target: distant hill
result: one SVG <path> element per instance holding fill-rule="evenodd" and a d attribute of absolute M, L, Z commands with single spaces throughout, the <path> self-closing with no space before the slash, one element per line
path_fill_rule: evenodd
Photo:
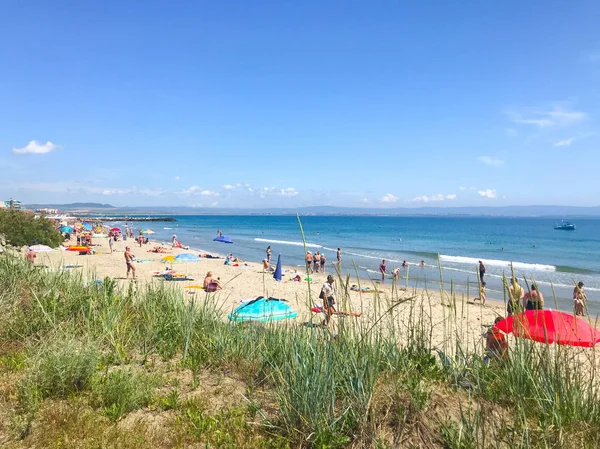
<path fill-rule="evenodd" d="M 61 204 L 27 204 L 24 206 L 28 209 L 34 209 L 45 208 L 58 209 L 61 211 L 88 209 L 115 209 L 115 207 L 109 204 L 95 203 L 75 202 L 77 203 Z"/>

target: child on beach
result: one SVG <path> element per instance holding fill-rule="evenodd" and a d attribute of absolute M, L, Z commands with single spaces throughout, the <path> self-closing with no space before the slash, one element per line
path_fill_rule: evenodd
<path fill-rule="evenodd" d="M 484 305 L 486 300 L 486 282 L 482 281 L 481 283 L 480 290 L 479 294 L 480 293 L 479 297 L 474 298 L 474 301 L 479 300 L 483 303 L 481 304 Z"/>
<path fill-rule="evenodd" d="M 494 324 L 483 336 L 486 340 L 486 354 L 484 357 L 484 362 L 487 366 L 490 360 L 494 360 L 499 361 L 508 358 L 508 346 L 505 334 L 494 326 L 504 319 L 499 316 L 495 319 Z"/>

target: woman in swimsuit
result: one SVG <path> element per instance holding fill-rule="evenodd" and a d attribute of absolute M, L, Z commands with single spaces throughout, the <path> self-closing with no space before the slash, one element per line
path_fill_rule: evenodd
<path fill-rule="evenodd" d="M 271 246 L 268 246 L 266 250 L 267 259 L 267 263 L 270 263 L 271 257 Z"/>
<path fill-rule="evenodd" d="M 385 279 L 386 269 L 386 260 L 384 259 L 380 265 L 379 268 L 379 270 L 382 276 L 381 282 L 383 283 Z"/>
<path fill-rule="evenodd" d="M 573 292 L 574 306 L 575 315 L 585 316 L 585 302 L 587 299 L 587 297 L 583 290 L 584 282 L 579 282 L 575 288 Z"/>

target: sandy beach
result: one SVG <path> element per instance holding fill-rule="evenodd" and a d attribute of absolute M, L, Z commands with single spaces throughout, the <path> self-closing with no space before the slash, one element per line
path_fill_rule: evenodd
<path fill-rule="evenodd" d="M 349 260 L 347 270 L 342 266 L 340 278 L 333 263 L 327 264 L 325 273 L 313 273 L 310 277 L 313 281 L 306 281 L 306 272 L 296 271 L 296 267 L 283 267 L 283 281 L 275 281 L 271 272 L 264 271 L 262 263 L 247 261 L 234 266 L 224 264 L 224 258 L 212 259 L 203 257 L 200 262 L 186 263 L 165 263 L 160 260 L 167 255 L 177 255 L 183 253 L 202 254 L 195 251 L 189 251 L 165 245 L 166 253 L 156 253 L 148 251 L 161 243 L 152 241 L 141 246 L 130 240 L 117 242 L 111 255 L 107 238 L 95 238 L 93 242 L 95 254 L 87 255 L 61 250 L 38 254 L 35 265 L 43 265 L 53 270 L 62 269 L 81 271 L 87 280 L 101 280 L 108 276 L 124 285 L 134 282 L 139 288 L 148 283 L 163 283 L 182 290 L 186 298 L 204 300 L 207 294 L 202 290 L 190 286 L 201 286 L 208 270 L 223 284 L 223 289 L 211 294 L 223 312 L 224 317 L 244 300 L 265 296 L 286 299 L 299 314 L 295 321 L 300 324 L 308 321 L 321 322 L 323 315 L 311 311 L 311 305 L 320 304 L 319 293 L 328 273 L 335 276 L 337 310 L 361 313 L 360 317 L 333 317 L 333 328 L 349 320 L 365 328 L 375 325 L 388 326 L 392 322 L 396 332 L 401 332 L 410 319 L 421 314 L 431 327 L 433 341 L 440 347 L 452 346 L 459 335 L 463 343 L 476 347 L 484 347 L 481 335 L 497 316 L 504 314 L 504 303 L 488 299 L 484 306 L 463 295 L 453 301 L 448 293 L 444 292 L 444 302 L 440 291 L 427 291 L 409 286 L 404 290 L 404 280 L 400 280 L 401 287 L 392 287 L 391 276 L 383 285 L 369 281 L 359 280 L 352 276 L 352 266 Z M 128 244 L 136 258 L 136 281 L 126 279 L 126 265 L 123 252 Z M 185 274 L 188 279 L 181 281 L 167 281 L 153 274 L 171 266 L 177 274 Z M 378 294 L 349 291 L 346 295 L 340 285 L 340 279 L 346 279 L 350 275 L 348 285 L 359 285 L 372 291 L 378 289 Z M 302 281 L 297 283 L 290 279 L 300 273 Z M 224 250 L 236 250 L 227 245 Z"/>

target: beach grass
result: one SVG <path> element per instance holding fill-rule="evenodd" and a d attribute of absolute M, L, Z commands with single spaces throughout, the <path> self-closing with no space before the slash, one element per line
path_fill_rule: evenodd
<path fill-rule="evenodd" d="M 142 447 L 297 448 L 385 448 L 408 447 L 462 448 L 511 448 L 598 447 L 600 443 L 600 397 L 594 350 L 542 345 L 525 340 L 512 340 L 508 360 L 484 365 L 482 341 L 467 338 L 463 326 L 465 297 L 441 285 L 442 305 L 436 304 L 427 290 L 393 288 L 391 294 L 370 294 L 374 317 L 340 317 L 331 328 L 320 326 L 321 318 L 305 323 L 289 321 L 275 324 L 229 323 L 217 293 L 188 296 L 163 284 L 129 282 L 124 288 L 111 279 L 90 283 L 84 274 L 50 271 L 31 266 L 16 256 L 0 257 L 0 443 L 9 447 Z M 349 284 L 361 282 L 337 272 L 338 308 L 349 308 Z M 443 344 L 435 344 L 432 335 L 434 326 L 444 326 Z M 444 323 L 433 323 L 432 307 L 444 307 Z M 315 300 L 308 291 L 296 300 L 310 307 Z"/>

